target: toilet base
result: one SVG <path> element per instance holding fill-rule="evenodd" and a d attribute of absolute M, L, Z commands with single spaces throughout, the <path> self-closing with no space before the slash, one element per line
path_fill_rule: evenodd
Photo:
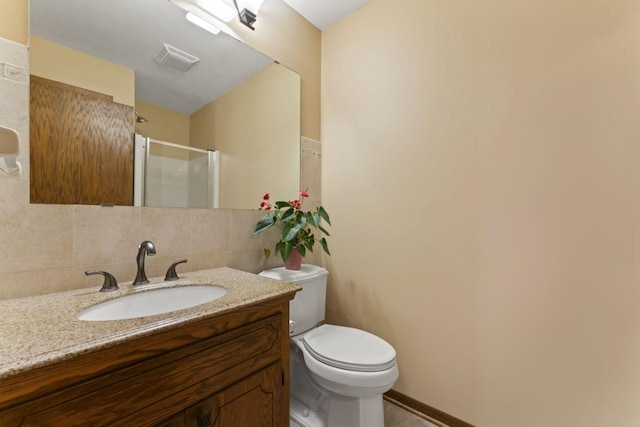
<path fill-rule="evenodd" d="M 397 367 L 380 373 L 372 373 L 379 376 L 383 375 L 385 380 L 381 385 L 366 387 L 355 387 L 331 380 L 313 373 L 307 366 L 304 351 L 299 339 L 294 337 L 291 341 L 290 350 L 290 373 L 291 377 L 290 388 L 290 417 L 292 427 L 384 427 L 383 401 L 382 394 L 390 389 L 398 374 Z M 354 373 L 346 372 L 345 375 L 362 375 L 362 373 Z"/>
<path fill-rule="evenodd" d="M 290 398 L 290 427 L 328 427 L 327 414 L 322 412 L 313 410 L 308 408 L 294 398 Z"/>
<path fill-rule="evenodd" d="M 315 411 L 308 408 L 294 398 L 290 400 L 290 427 L 342 427 L 346 426 L 355 427 L 384 427 L 384 420 L 382 396 L 373 397 L 360 399 L 332 396 L 329 400 L 329 409 L 328 414 L 321 411 Z"/>
<path fill-rule="evenodd" d="M 365 398 L 340 398 L 333 396 L 328 403 L 330 407 L 328 427 L 339 426 L 376 427 L 384 427 L 384 420 L 382 396 L 378 396 Z"/>

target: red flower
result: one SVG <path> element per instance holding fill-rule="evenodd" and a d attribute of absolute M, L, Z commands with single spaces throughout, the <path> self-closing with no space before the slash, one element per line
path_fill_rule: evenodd
<path fill-rule="evenodd" d="M 307 193 L 308 189 L 308 188 L 304 190 L 300 190 L 300 196 L 304 198 L 308 198 L 309 196 L 308 191 Z"/>
<path fill-rule="evenodd" d="M 272 207 L 273 206 L 269 203 L 265 201 L 264 201 L 260 203 L 260 208 L 266 210 L 270 210 Z"/>
<path fill-rule="evenodd" d="M 291 206 L 298 210 L 301 208 L 301 204 L 300 200 L 292 200 L 294 201 L 290 201 Z"/>
<path fill-rule="evenodd" d="M 269 200 L 270 196 L 270 194 L 269 193 L 265 193 L 263 197 L 263 200 Z"/>

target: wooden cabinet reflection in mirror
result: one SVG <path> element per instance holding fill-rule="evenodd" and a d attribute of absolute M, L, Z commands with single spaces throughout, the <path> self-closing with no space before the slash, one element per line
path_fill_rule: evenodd
<path fill-rule="evenodd" d="M 133 205 L 134 107 L 114 102 L 111 96 L 31 75 L 30 92 L 30 191 L 31 203 L 66 204 L 111 204 L 129 206 Z"/>

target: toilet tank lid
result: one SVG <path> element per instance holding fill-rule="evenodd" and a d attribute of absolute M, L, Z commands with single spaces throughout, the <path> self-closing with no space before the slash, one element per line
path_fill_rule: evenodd
<path fill-rule="evenodd" d="M 289 270 L 283 267 L 263 271 L 258 275 L 265 277 L 297 284 L 308 282 L 328 275 L 328 271 L 324 268 L 318 266 L 307 264 L 302 264 L 300 270 Z"/>

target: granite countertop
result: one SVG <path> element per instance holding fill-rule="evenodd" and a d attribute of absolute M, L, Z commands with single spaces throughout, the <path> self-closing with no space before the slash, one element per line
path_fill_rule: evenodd
<path fill-rule="evenodd" d="M 129 283 L 120 284 L 120 289 L 112 292 L 101 293 L 97 287 L 24 298 L 0 301 L 0 379 L 22 372 L 157 332 L 200 319 L 228 312 L 243 306 L 270 300 L 298 290 L 298 286 L 227 268 L 220 268 L 181 274 L 180 281 L 164 282 L 163 278 L 150 279 L 151 283 L 134 287 Z M 81 321 L 76 318 L 77 313 L 88 306 L 129 294 L 154 289 L 188 285 L 193 284 L 208 284 L 227 288 L 227 294 L 213 301 L 187 309 L 140 318 L 110 321 Z"/>

